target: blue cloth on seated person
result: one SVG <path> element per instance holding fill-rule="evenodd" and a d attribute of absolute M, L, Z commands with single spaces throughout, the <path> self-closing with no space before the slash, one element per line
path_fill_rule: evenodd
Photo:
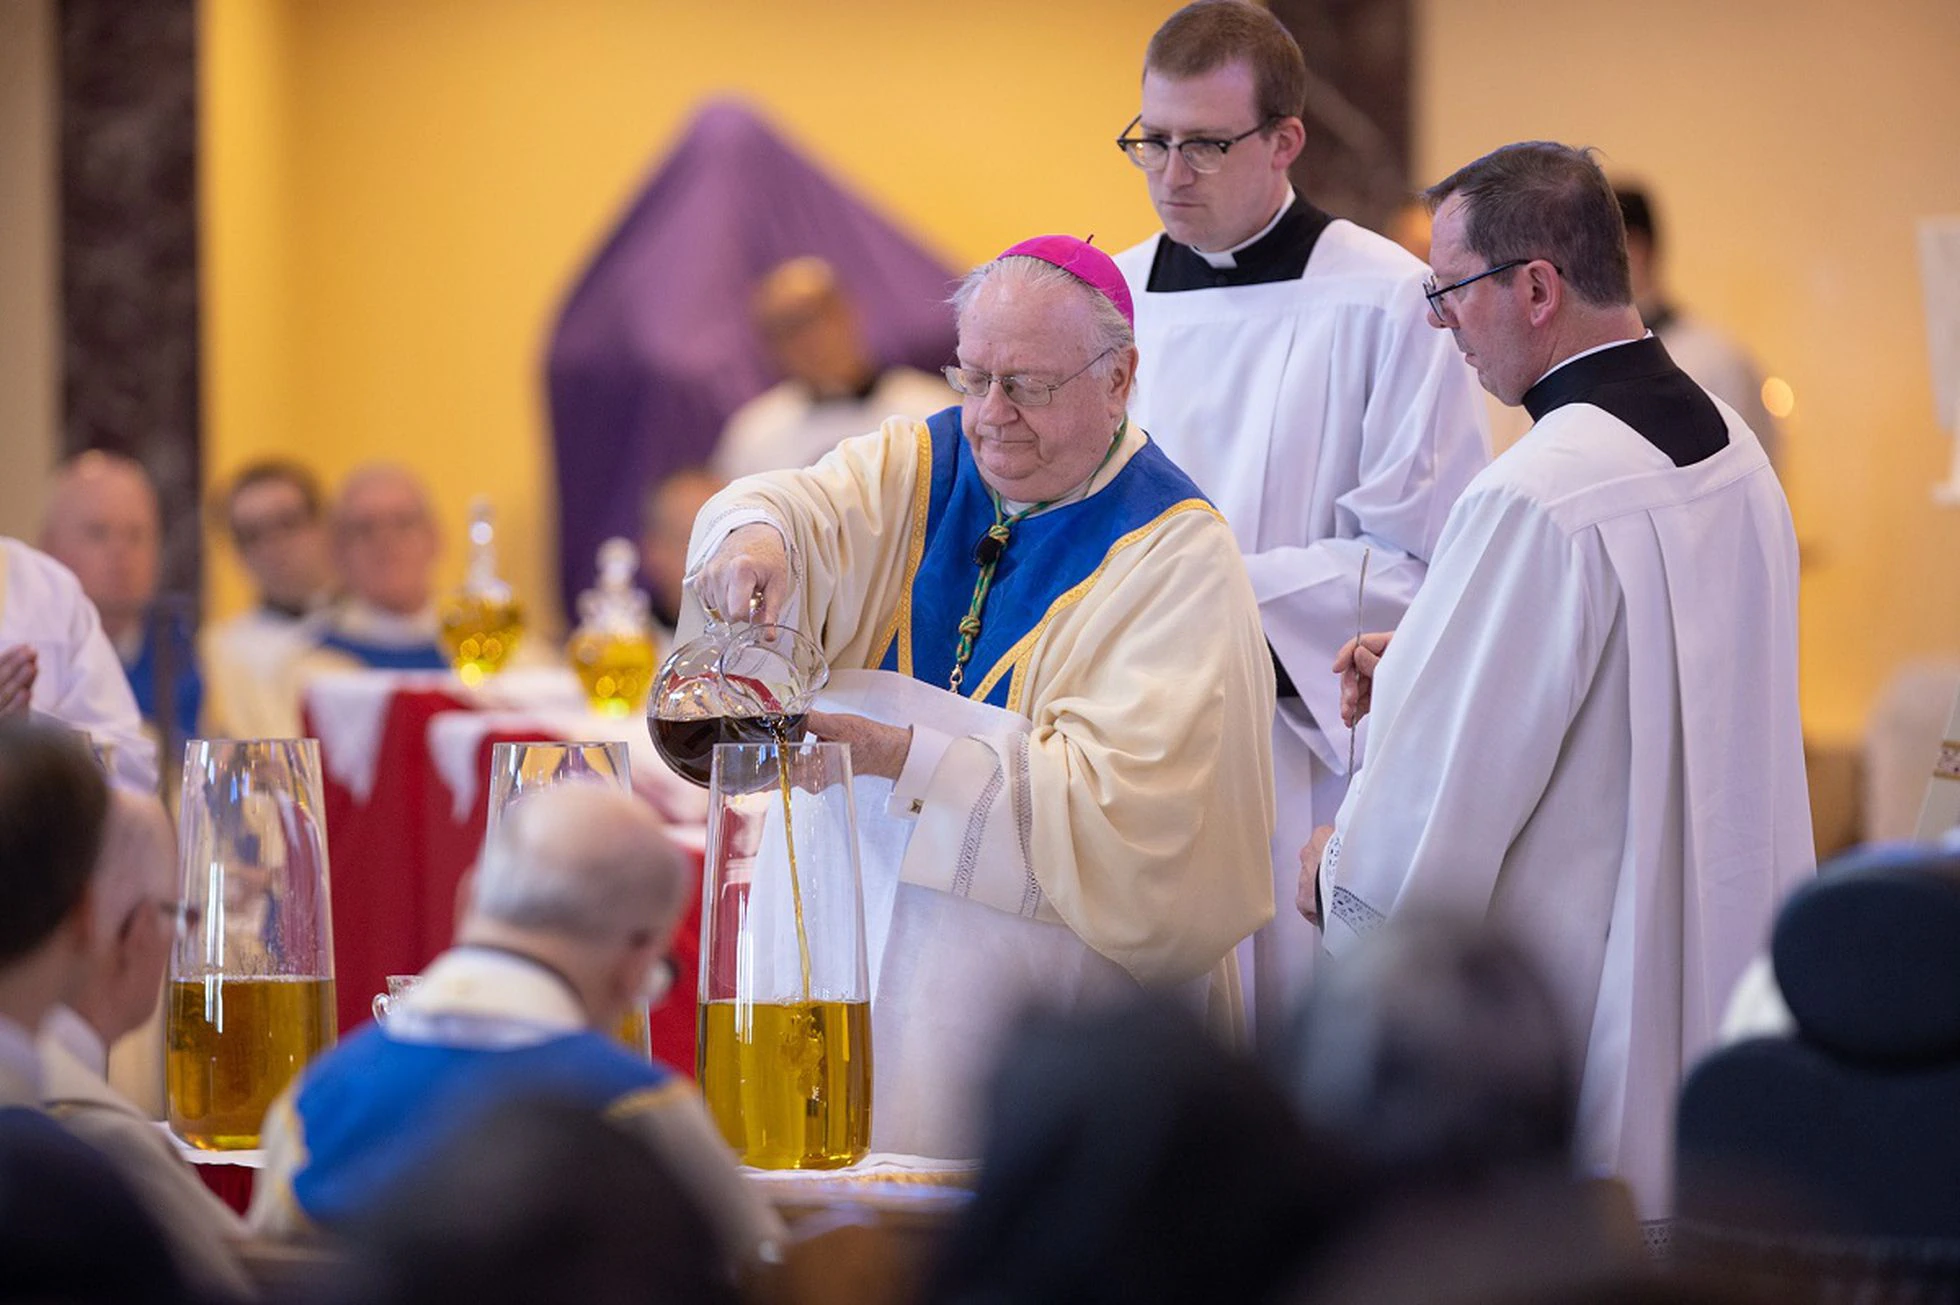
<path fill-rule="evenodd" d="M 602 1111 L 628 1097 L 668 1085 L 676 1076 L 667 1067 L 640 1059 L 598 1032 L 580 1031 L 523 1046 L 494 1048 L 400 1041 L 372 1025 L 346 1041 L 309 1069 L 293 1106 L 307 1158 L 293 1180 L 293 1195 L 310 1218 L 328 1226 L 358 1211 L 491 1107 L 516 1098 L 540 1098 Z"/>
<path fill-rule="evenodd" d="M 319 646 L 343 652 L 372 669 L 402 671 L 429 670 L 445 670 L 450 668 L 450 660 L 435 643 L 403 645 L 389 645 L 366 642 L 340 633 L 330 633 L 322 636 Z"/>

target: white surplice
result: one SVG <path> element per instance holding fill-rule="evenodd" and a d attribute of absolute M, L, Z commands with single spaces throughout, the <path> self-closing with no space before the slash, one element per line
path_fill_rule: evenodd
<path fill-rule="evenodd" d="M 1575 402 L 1553 410 L 1467 489 L 1373 683 L 1371 752 L 1341 810 L 1320 876 L 1328 949 L 1337 956 L 1393 912 L 1429 907 L 1484 913 L 1530 951 L 1561 1001 L 1569 1028 L 1586 1039 L 1578 1125 L 1579 1166 L 1628 1180 L 1643 1219 L 1665 1218 L 1670 1204 L 1673 1104 L 1684 1071 L 1715 1037 L 1727 998 L 1751 956 L 1764 945 L 1778 901 L 1814 868 L 1797 696 L 1797 555 L 1788 507 L 1759 442 L 1727 408 L 1728 447 L 1684 468 L 1602 408 Z"/>
<path fill-rule="evenodd" d="M 98 613 L 73 574 L 52 558 L 12 538 L 0 537 L 0 650 L 19 644 L 30 644 L 37 652 L 37 672 L 30 698 L 31 711 L 112 747 L 113 782 L 133 790 L 155 794 L 158 783 L 156 744 L 144 733 L 136 703 L 116 651 L 103 631 Z"/>
<path fill-rule="evenodd" d="M 1278 901 L 1292 901 L 1300 849 L 1337 808 L 1346 789 L 1350 739 L 1340 719 L 1334 655 L 1357 631 L 1394 628 L 1421 583 L 1452 502 L 1487 461 L 1488 440 L 1478 386 L 1448 336 L 1426 323 L 1422 264 L 1392 243 L 1345 220 L 1335 220 L 1320 234 L 1299 280 L 1160 293 L 1146 290 L 1159 236 L 1117 257 L 1135 300 L 1140 361 L 1131 413 L 1216 505 L 1232 528 L 1253 583 L 1266 638 L 1301 696 L 1280 701 L 1272 734 L 1278 817 L 1270 856 Z M 1254 940 L 1246 976 L 1262 1040 L 1269 1037 L 1309 974 L 1318 938 L 1297 913 L 1284 909 Z M 1363 549 L 1368 551 L 1365 597 L 1360 591 Z"/>

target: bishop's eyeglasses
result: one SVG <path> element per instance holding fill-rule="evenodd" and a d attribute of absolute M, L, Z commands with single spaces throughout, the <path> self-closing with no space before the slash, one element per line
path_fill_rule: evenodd
<path fill-rule="evenodd" d="M 1161 171 L 1167 164 L 1171 148 L 1176 148 L 1186 165 L 1195 173 L 1212 174 L 1221 169 L 1232 146 L 1267 129 L 1281 120 L 1279 116 L 1269 116 L 1250 129 L 1230 138 L 1192 138 L 1175 142 L 1163 136 L 1133 136 L 1129 134 L 1142 121 L 1139 113 L 1114 141 L 1135 166 L 1149 172 Z"/>
<path fill-rule="evenodd" d="M 1083 374 L 1103 358 L 1114 352 L 1114 347 L 1104 349 L 1075 372 L 1057 382 L 1049 383 L 1021 374 L 997 375 L 975 368 L 949 364 L 941 369 L 950 387 L 963 396 L 985 399 L 995 381 L 999 383 L 1008 402 L 1022 408 L 1045 406 L 1050 402 L 1053 393 Z"/>

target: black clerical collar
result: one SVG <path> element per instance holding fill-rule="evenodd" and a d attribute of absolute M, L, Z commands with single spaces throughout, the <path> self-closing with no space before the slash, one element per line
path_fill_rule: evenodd
<path fill-rule="evenodd" d="M 1303 274 L 1317 240 L 1333 218 L 1296 196 L 1269 232 L 1234 255 L 1236 266 L 1214 268 L 1190 247 L 1174 241 L 1167 235 L 1160 237 L 1146 287 L 1147 292 L 1162 293 L 1297 280 Z"/>
<path fill-rule="evenodd" d="M 1569 361 L 1539 380 L 1523 397 L 1523 405 L 1535 421 L 1542 421 L 1550 412 L 1574 402 L 1597 406 L 1633 429 L 1667 455 L 1679 467 L 1691 466 L 1718 452 L 1728 444 L 1727 424 L 1712 399 L 1673 362 L 1658 339 L 1652 336 L 1601 349 Z"/>

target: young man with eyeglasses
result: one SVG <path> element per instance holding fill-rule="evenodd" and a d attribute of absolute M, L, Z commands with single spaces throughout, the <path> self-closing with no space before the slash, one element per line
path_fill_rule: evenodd
<path fill-rule="evenodd" d="M 1146 51 L 1140 112 L 1117 143 L 1144 175 L 1165 231 L 1117 258 L 1135 300 L 1139 346 L 1148 360 L 1138 377 L 1131 414 L 1204 491 L 1230 522 L 1252 579 L 1280 690 L 1272 734 L 1278 818 L 1271 865 L 1281 901 L 1296 883 L 1298 846 L 1338 807 L 1356 750 L 1339 718 L 1337 684 L 1327 667 L 1355 629 L 1394 626 L 1419 585 L 1449 505 L 1487 460 L 1482 405 L 1463 363 L 1424 323 L 1420 262 L 1381 236 L 1321 212 L 1294 193 L 1287 172 L 1303 147 L 1307 70 L 1297 43 L 1273 15 L 1241 0 L 1201 0 L 1170 16 Z M 1306 981 L 1318 939 L 1287 912 L 1240 952 L 1261 1041 L 1279 1034 L 1285 1008 Z"/>
<path fill-rule="evenodd" d="M 1394 913 L 1436 906 L 1470 912 L 1515 935 L 1550 979 L 1583 1050 L 1576 1146 L 1581 1170 L 1626 1179 L 1644 1220 L 1665 1220 L 1670 1205 L 1673 1104 L 1684 1072 L 1714 1040 L 1727 999 L 1787 892 L 1814 871 L 1797 694 L 1797 555 L 1789 508 L 1759 441 L 1735 412 L 1716 403 L 1644 328 L 1632 297 L 1619 205 L 1588 153 L 1543 141 L 1498 149 L 1432 187 L 1434 280 L 1426 289 L 1439 338 L 1452 338 L 1493 396 L 1529 410 L 1535 426 L 1466 490 L 1451 512 L 1424 585 L 1391 638 L 1369 635 L 1343 686 L 1349 712 L 1372 711 L 1370 757 L 1334 821 L 1301 854 L 1300 912 L 1324 918 L 1327 948 L 1338 956 Z"/>
<path fill-rule="evenodd" d="M 252 608 L 204 630 L 199 644 L 206 672 L 206 726 L 213 736 L 244 738 L 293 737 L 300 733 L 299 705 L 290 683 L 289 664 L 316 641 L 336 589 L 322 492 L 317 478 L 304 466 L 280 458 L 251 463 L 237 471 L 222 499 L 222 526 L 257 591 Z"/>

